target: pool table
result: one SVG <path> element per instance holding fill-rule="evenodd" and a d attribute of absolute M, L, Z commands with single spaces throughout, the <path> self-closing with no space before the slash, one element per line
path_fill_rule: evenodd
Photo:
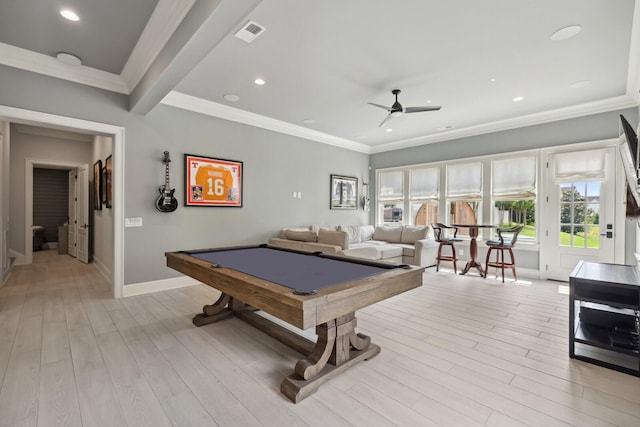
<path fill-rule="evenodd" d="M 165 253 L 168 266 L 222 292 L 217 302 L 203 307 L 203 312 L 194 316 L 193 323 L 200 326 L 215 322 L 233 315 L 245 321 L 303 354 L 305 358 L 298 361 L 292 374 L 285 378 L 281 385 L 281 392 L 293 402 L 298 402 L 316 391 L 320 385 L 362 360 L 372 358 L 380 352 L 380 347 L 371 343 L 370 337 L 356 332 L 356 310 L 420 286 L 424 267 L 389 264 L 259 245 L 173 252 Z M 261 310 L 300 329 L 316 328 L 317 342 L 312 341 L 257 314 L 255 310 Z"/>

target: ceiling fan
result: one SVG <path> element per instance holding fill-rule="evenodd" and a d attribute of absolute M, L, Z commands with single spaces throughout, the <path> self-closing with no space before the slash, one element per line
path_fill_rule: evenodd
<path fill-rule="evenodd" d="M 395 102 L 391 107 L 387 107 L 379 104 L 373 103 L 369 103 L 370 105 L 385 109 L 389 112 L 386 118 L 380 123 L 379 127 L 381 127 L 392 118 L 401 116 L 406 113 L 411 113 L 433 111 L 441 110 L 441 106 L 432 106 L 410 107 L 403 107 L 398 101 L 398 95 L 402 91 L 399 89 L 392 90 L 392 94 L 395 95 Z"/>

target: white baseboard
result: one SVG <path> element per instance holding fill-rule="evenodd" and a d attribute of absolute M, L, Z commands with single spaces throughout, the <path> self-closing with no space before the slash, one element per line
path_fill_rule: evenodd
<path fill-rule="evenodd" d="M 145 282 L 127 285 L 123 286 L 123 297 L 127 297 L 168 290 L 191 286 L 201 284 L 201 282 L 187 276 L 174 278 L 159 280 L 149 282 Z"/>
<path fill-rule="evenodd" d="M 23 254 L 17 252 L 14 250 L 10 249 L 8 250 L 9 254 L 10 259 L 11 258 L 15 258 L 14 266 L 15 265 L 22 265 L 26 264 L 26 256 Z"/>

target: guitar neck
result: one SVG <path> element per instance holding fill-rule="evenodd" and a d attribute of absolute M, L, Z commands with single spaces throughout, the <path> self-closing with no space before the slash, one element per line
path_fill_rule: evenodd
<path fill-rule="evenodd" d="M 169 166 L 169 162 L 165 163 L 165 191 L 169 191 L 170 189 L 170 181 Z"/>

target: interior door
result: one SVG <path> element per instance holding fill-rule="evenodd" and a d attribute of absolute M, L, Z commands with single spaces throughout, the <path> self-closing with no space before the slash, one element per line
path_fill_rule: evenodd
<path fill-rule="evenodd" d="M 68 254 L 76 258 L 76 246 L 77 224 L 77 216 L 76 212 L 77 206 L 77 176 L 78 172 L 76 168 L 69 171 L 69 193 L 68 210 L 69 214 L 68 229 Z"/>
<path fill-rule="evenodd" d="M 78 169 L 78 175 L 76 187 L 77 201 L 77 218 L 76 251 L 76 256 L 78 260 L 85 263 L 89 263 L 89 197 L 88 166 L 83 166 Z"/>
<path fill-rule="evenodd" d="M 547 279 L 567 281 L 572 270 L 580 260 L 607 263 L 613 263 L 615 259 L 615 161 L 616 149 L 611 147 L 580 152 L 553 154 L 548 157 L 546 227 L 544 248 L 546 256 L 546 274 Z M 574 166 L 584 164 L 584 169 L 589 169 L 590 165 L 601 163 L 593 170 L 574 170 L 564 178 L 559 178 L 560 162 L 567 162 L 567 154 L 576 159 Z M 580 156 L 587 160 L 580 163 Z M 604 168 L 599 174 L 595 169 Z"/>

